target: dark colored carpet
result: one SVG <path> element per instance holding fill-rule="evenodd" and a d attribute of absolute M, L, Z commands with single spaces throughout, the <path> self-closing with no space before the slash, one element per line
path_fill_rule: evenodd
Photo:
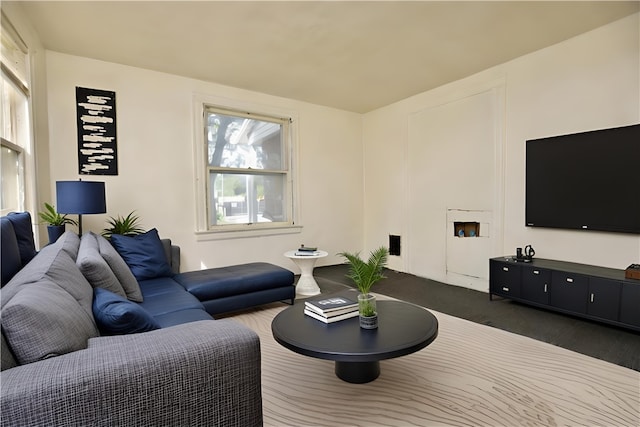
<path fill-rule="evenodd" d="M 640 371 L 640 333 L 629 330 L 532 307 L 496 297 L 491 302 L 487 293 L 445 284 L 404 273 L 388 270 L 384 273 L 387 277 L 374 285 L 371 291 L 416 304 L 450 315 L 522 335 L 629 368 Z M 323 293 L 338 290 L 352 283 L 346 276 L 347 268 L 345 264 L 315 268 L 314 275 Z"/>

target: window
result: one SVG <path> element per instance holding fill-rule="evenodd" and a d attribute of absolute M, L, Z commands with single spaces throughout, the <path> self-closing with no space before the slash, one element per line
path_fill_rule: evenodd
<path fill-rule="evenodd" d="M 12 211 L 25 211 L 25 156 L 30 153 L 30 127 L 29 110 L 28 59 L 26 47 L 6 18 L 2 16 L 3 25 L 1 35 L 1 73 L 2 77 L 0 90 L 1 102 L 0 127 L 1 185 L 0 210 L 2 215 Z"/>
<path fill-rule="evenodd" d="M 206 186 L 207 229 L 221 231 L 246 230 L 249 225 L 256 229 L 288 226 L 293 225 L 292 191 L 290 159 L 291 141 L 290 133 L 291 120 L 263 115 L 229 110 L 211 106 L 204 106 L 205 133 L 204 138 L 206 158 L 205 180 Z"/>

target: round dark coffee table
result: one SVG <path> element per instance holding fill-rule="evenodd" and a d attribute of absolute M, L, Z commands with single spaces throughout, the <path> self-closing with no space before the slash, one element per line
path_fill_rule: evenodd
<path fill-rule="evenodd" d="M 399 301 L 378 300 L 379 328 L 372 330 L 360 329 L 358 317 L 326 324 L 303 314 L 304 302 L 299 302 L 276 315 L 272 322 L 272 333 L 278 343 L 297 353 L 311 357 L 335 361 L 335 374 L 342 380 L 352 383 L 365 383 L 375 380 L 380 374 L 379 361 L 407 355 L 422 349 L 434 341 L 438 333 L 438 322 L 434 315 L 422 307 Z"/>

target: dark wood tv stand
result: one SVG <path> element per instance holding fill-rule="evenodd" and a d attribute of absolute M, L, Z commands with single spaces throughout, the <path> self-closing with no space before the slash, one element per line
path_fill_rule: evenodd
<path fill-rule="evenodd" d="M 640 332 L 640 280 L 625 279 L 624 270 L 615 269 L 575 263 L 535 258 L 529 262 L 515 262 L 515 256 L 490 258 L 490 277 L 489 296 L 491 300 L 496 295 L 531 305 L 635 330 Z"/>

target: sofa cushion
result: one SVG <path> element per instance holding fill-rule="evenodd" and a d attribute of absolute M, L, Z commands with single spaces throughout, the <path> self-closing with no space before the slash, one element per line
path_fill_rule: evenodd
<path fill-rule="evenodd" d="M 145 233 L 134 236 L 112 235 L 111 240 L 113 245 L 129 267 L 138 281 L 142 280 L 173 275 L 171 268 L 168 264 L 164 249 L 159 237 L 157 230 L 155 228 Z"/>
<path fill-rule="evenodd" d="M 95 320 L 101 332 L 106 335 L 118 335 L 145 332 L 161 328 L 160 326 L 146 310 L 136 303 L 132 302 L 121 296 L 102 288 L 95 288 L 94 295 L 93 309 Z"/>
<path fill-rule="evenodd" d="M 143 302 L 143 297 L 138 282 L 129 267 L 110 242 L 102 236 L 98 235 L 94 235 L 98 243 L 100 254 L 107 263 L 117 278 L 125 292 L 128 299 L 137 302 Z"/>
<path fill-rule="evenodd" d="M 161 294 L 181 292 L 185 292 L 185 289 L 172 278 L 168 277 L 161 277 L 159 278 L 150 279 L 139 282 L 141 291 L 145 299 L 146 298 L 152 296 Z"/>
<path fill-rule="evenodd" d="M 94 288 L 103 288 L 121 296 L 126 297 L 125 291 L 115 275 L 107 263 L 100 254 L 97 241 L 95 237 L 92 233 L 85 233 L 82 237 L 76 263 L 84 276 Z"/>
<path fill-rule="evenodd" d="M 203 320 L 213 320 L 212 316 L 202 309 L 187 309 L 163 314 L 153 317 L 157 321 L 161 328 L 165 328 L 185 323 Z"/>
<path fill-rule="evenodd" d="M 294 274 L 288 270 L 272 264 L 260 262 L 181 273 L 173 278 L 201 301 L 206 301 L 224 297 L 256 292 L 294 284 Z"/>
<path fill-rule="evenodd" d="M 0 221 L 1 227 L 0 231 L 1 243 L 0 251 L 1 257 L 1 284 L 3 286 L 9 282 L 17 272 L 19 272 L 23 265 L 21 260 L 19 246 L 15 232 L 11 221 L 6 217 L 2 217 Z"/>
<path fill-rule="evenodd" d="M 0 355 L 1 359 L 0 366 L 0 370 L 9 369 L 18 365 L 4 337 L 4 333 L 0 333 L 1 342 Z"/>
<path fill-rule="evenodd" d="M 17 360 L 21 364 L 29 363 L 86 348 L 89 338 L 99 335 L 92 317 L 86 313 L 76 299 L 65 290 L 48 279 L 24 286 L 2 307 L 2 328 L 9 346 Z"/>
<path fill-rule="evenodd" d="M 164 293 L 152 295 L 145 295 L 144 302 L 138 304 L 142 307 L 154 317 L 168 313 L 191 309 L 199 309 L 204 311 L 204 307 L 198 299 L 183 289 L 177 289 Z"/>
<path fill-rule="evenodd" d="M 7 217 L 11 222 L 16 234 L 21 260 L 23 265 L 26 265 L 37 253 L 34 240 L 31 216 L 29 212 L 12 212 L 7 215 Z"/>

